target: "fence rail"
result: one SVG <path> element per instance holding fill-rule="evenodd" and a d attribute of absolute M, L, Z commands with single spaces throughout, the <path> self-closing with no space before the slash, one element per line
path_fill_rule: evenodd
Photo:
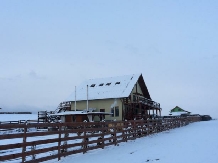
<path fill-rule="evenodd" d="M 18 124 L 31 123 L 38 123 L 38 120 L 18 120 L 16 121 L 0 121 L 0 124 Z"/>
<path fill-rule="evenodd" d="M 14 124 L 0 124 L 0 130 L 12 129 L 12 128 L 18 131 L 11 134 L 0 134 L 0 141 L 8 140 L 5 142 L 16 142 L 11 144 L 2 144 L 0 147 L 0 161 L 13 160 L 15 159 L 21 162 L 32 162 L 41 162 L 53 159 L 57 159 L 59 160 L 63 157 L 74 154 L 79 153 L 86 153 L 87 151 L 99 148 L 103 148 L 110 145 L 116 145 L 121 142 L 126 142 L 130 140 L 171 129 L 187 125 L 192 122 L 200 121 L 200 117 L 181 117 L 177 118 L 172 118 L 149 120 L 118 121 L 112 122 L 93 122 L 71 123 L 36 123 Z M 49 130 L 36 130 L 39 128 L 45 128 L 46 126 Z"/>

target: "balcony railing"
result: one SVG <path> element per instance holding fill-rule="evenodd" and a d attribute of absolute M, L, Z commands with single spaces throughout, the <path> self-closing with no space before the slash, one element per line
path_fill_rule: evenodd
<path fill-rule="evenodd" d="M 160 108 L 160 103 L 158 103 L 154 101 L 151 100 L 139 95 L 133 95 L 133 102 L 142 103 L 149 106 L 156 108 Z"/>

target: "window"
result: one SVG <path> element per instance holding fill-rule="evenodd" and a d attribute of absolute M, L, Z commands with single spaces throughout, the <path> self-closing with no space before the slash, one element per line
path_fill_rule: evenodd
<path fill-rule="evenodd" d="M 108 86 L 112 84 L 110 83 L 105 84 Z"/>
<path fill-rule="evenodd" d="M 119 117 L 119 107 L 117 106 L 112 108 L 111 109 L 111 113 L 112 113 L 111 117 Z"/>
<path fill-rule="evenodd" d="M 133 96 L 133 100 L 135 103 L 136 99 L 136 96 L 134 94 Z"/>
<path fill-rule="evenodd" d="M 111 117 L 114 117 L 114 108 L 111 108 L 111 114 L 112 112 Z"/>
<path fill-rule="evenodd" d="M 117 107 L 119 106 L 115 107 L 115 117 L 119 117 L 119 107 Z"/>
<path fill-rule="evenodd" d="M 105 115 L 101 115 L 100 117 L 100 121 L 104 120 L 105 119 Z M 105 112 L 105 109 L 100 109 L 100 112 Z"/>
<path fill-rule="evenodd" d="M 89 87 L 95 87 L 96 84 L 93 84 Z"/>
<path fill-rule="evenodd" d="M 115 85 L 120 84 L 120 82 L 116 82 Z"/>
<path fill-rule="evenodd" d="M 100 85 L 99 83 L 99 86 L 103 86 L 104 84 L 105 83 L 101 83 Z"/>

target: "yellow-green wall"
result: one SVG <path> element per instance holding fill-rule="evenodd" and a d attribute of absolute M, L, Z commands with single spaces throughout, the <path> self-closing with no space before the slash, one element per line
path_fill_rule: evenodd
<path fill-rule="evenodd" d="M 114 120 L 114 119 L 118 120 L 122 120 L 122 104 L 121 99 L 103 99 L 101 100 L 94 100 L 88 101 L 88 107 L 91 108 L 96 108 L 96 110 L 94 111 L 99 112 L 101 108 L 102 109 L 105 109 L 105 112 L 109 112 L 109 113 L 111 112 L 111 108 L 116 107 L 114 106 L 118 106 L 119 108 L 119 117 L 111 117 L 110 115 L 106 115 L 105 118 L 107 120 Z M 87 107 L 87 101 L 78 101 L 77 100 L 76 105 L 77 110 L 85 110 Z M 71 110 L 75 110 L 75 103 L 73 102 L 72 101 Z M 100 119 L 96 118 L 94 119 L 97 121 Z"/>

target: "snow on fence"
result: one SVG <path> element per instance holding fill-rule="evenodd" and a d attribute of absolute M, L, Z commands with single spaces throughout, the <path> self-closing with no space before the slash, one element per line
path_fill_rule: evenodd
<path fill-rule="evenodd" d="M 28 163 L 41 162 L 54 159 L 60 160 L 62 156 L 63 157 L 74 154 L 79 153 L 86 153 L 87 151 L 99 148 L 103 148 L 110 145 L 117 145 L 122 142 L 126 142 L 130 140 L 171 129 L 179 127 L 184 126 L 192 122 L 200 121 L 200 117 L 179 117 L 177 118 L 172 118 L 148 120 L 117 121 L 111 122 L 99 122 L 67 123 L 36 123 L 14 124 L 0 124 L 0 129 L 6 129 L 10 128 L 16 129 L 17 132 L 8 133 L 4 133 L 0 134 L 0 160 L 9 162 L 11 161 L 15 161 Z M 48 128 L 43 130 L 38 128 Z"/>
<path fill-rule="evenodd" d="M 16 124 L 20 124 L 35 123 L 39 123 L 38 120 L 19 120 L 17 121 L 0 121 L 0 125 L 7 124 L 11 124 L 9 125 Z M 9 133 L 9 131 L 13 132 L 14 128 L 1 129 L 0 127 L 0 134 L 4 131 L 8 131 Z"/>

